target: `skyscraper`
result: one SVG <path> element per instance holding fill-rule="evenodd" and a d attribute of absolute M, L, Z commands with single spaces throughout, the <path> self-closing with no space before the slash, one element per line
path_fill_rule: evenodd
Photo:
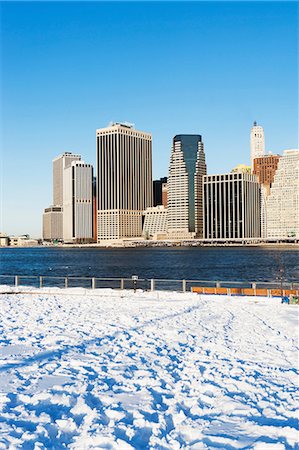
<path fill-rule="evenodd" d="M 267 212 L 268 198 L 270 191 L 278 165 L 280 155 L 266 155 L 266 156 L 255 158 L 253 162 L 253 174 L 257 175 L 259 182 L 261 186 L 261 237 L 266 238 L 267 236 Z"/>
<path fill-rule="evenodd" d="M 206 167 L 204 149 L 201 135 L 176 135 L 173 140 L 173 144 L 170 161 L 168 183 L 168 229 L 169 237 L 178 238 L 203 237 L 203 210 L 202 195 L 203 177 L 206 173 Z"/>
<path fill-rule="evenodd" d="M 254 122 L 252 129 L 251 127 L 250 140 L 250 147 L 251 163 L 251 167 L 253 171 L 254 164 L 253 162 L 255 158 L 260 157 L 265 155 L 265 146 L 264 131 L 262 126 L 258 125 L 257 126 L 257 122 Z"/>
<path fill-rule="evenodd" d="M 81 156 L 67 152 L 57 157 L 53 161 L 53 205 L 45 209 L 43 216 L 43 238 L 46 240 L 63 240 L 67 242 L 90 242 L 93 238 L 93 220 L 92 213 L 93 209 L 92 192 L 92 188 L 93 170 L 92 166 L 81 161 Z"/>
<path fill-rule="evenodd" d="M 44 210 L 42 227 L 43 229 L 42 235 L 44 240 L 63 240 L 63 190 L 64 170 L 69 167 L 73 161 L 77 161 L 81 159 L 81 155 L 76 155 L 69 152 L 66 152 L 53 159 L 53 205 L 52 205 Z"/>
<path fill-rule="evenodd" d="M 246 173 L 237 172 L 226 174 L 204 176 L 204 239 L 235 239 L 260 237 L 260 187 L 256 176 Z"/>
<path fill-rule="evenodd" d="M 66 152 L 56 157 L 53 161 L 53 205 L 58 206 L 62 206 L 63 202 L 63 171 L 70 166 L 73 161 L 81 160 L 81 156 L 73 154 L 70 152 Z"/>
<path fill-rule="evenodd" d="M 131 124 L 123 123 L 115 123 L 110 126 L 96 131 L 97 153 L 97 179 L 98 241 L 110 239 L 121 239 L 125 237 L 137 237 L 142 235 L 142 214 L 147 207 L 152 206 L 152 139 L 151 134 L 135 130 Z"/>
<path fill-rule="evenodd" d="M 92 188 L 93 178 L 93 170 L 92 165 L 86 164 L 81 160 L 79 161 L 72 161 L 71 165 L 64 169 L 63 176 L 63 238 L 65 242 L 90 242 L 93 238 L 93 192 Z"/>
<path fill-rule="evenodd" d="M 290 237 L 299 237 L 299 149 L 286 150 L 279 160 L 277 168 L 267 201 L 267 237 L 282 239 Z"/>

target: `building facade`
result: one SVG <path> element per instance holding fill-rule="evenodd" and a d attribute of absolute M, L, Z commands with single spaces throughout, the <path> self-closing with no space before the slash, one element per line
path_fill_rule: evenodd
<path fill-rule="evenodd" d="M 2 233 L 0 233 L 0 247 L 5 247 L 9 245 L 9 238 L 6 234 Z"/>
<path fill-rule="evenodd" d="M 204 239 L 227 239 L 256 238 L 260 237 L 260 187 L 258 182 L 256 176 L 246 173 L 228 173 L 230 174 L 212 175 L 208 175 L 204 177 Z"/>
<path fill-rule="evenodd" d="M 165 238 L 167 235 L 167 209 L 163 205 L 159 205 L 154 207 L 150 207 L 146 209 L 144 214 L 143 237 L 148 238 L 159 239 L 161 236 Z"/>
<path fill-rule="evenodd" d="M 206 173 L 206 167 L 204 149 L 201 135 L 176 135 L 173 140 L 173 144 L 170 161 L 168 183 L 168 233 L 170 238 L 186 238 L 197 237 L 201 238 L 203 235 L 203 210 L 202 195 L 203 177 Z"/>
<path fill-rule="evenodd" d="M 153 198 L 152 187 L 152 139 L 151 134 L 136 130 L 130 124 L 122 123 L 115 123 L 110 126 L 96 131 L 97 151 L 97 202 L 98 218 L 97 222 L 98 230 L 98 242 L 102 240 L 119 239 L 130 237 L 140 237 L 142 233 L 142 218 L 144 210 L 152 205 Z"/>
<path fill-rule="evenodd" d="M 160 178 L 160 180 L 154 180 L 153 183 L 153 206 L 163 205 L 163 185 L 167 184 L 167 177 L 162 177 L 164 178 Z"/>
<path fill-rule="evenodd" d="M 268 191 L 270 194 L 270 189 L 274 179 L 280 157 L 279 155 L 274 155 L 270 154 L 262 157 L 255 158 L 253 162 L 253 174 L 257 176 L 259 183 L 263 185 Z"/>
<path fill-rule="evenodd" d="M 97 186 L 96 177 L 94 177 L 93 180 L 93 238 L 94 242 L 97 242 L 97 207 L 96 192 Z"/>
<path fill-rule="evenodd" d="M 63 202 L 63 176 L 64 170 L 71 166 L 72 162 L 81 160 L 81 156 L 73 154 L 69 152 L 65 152 L 57 157 L 53 160 L 53 205 L 58 206 L 62 206 Z"/>
<path fill-rule="evenodd" d="M 267 201 L 267 238 L 283 239 L 295 237 L 299 238 L 299 149 L 293 150 L 286 150 L 279 160 L 277 168 Z"/>
<path fill-rule="evenodd" d="M 73 161 L 80 161 L 82 156 L 73 154 L 69 152 L 66 152 L 53 159 L 52 163 L 53 165 L 53 205 L 44 210 L 42 221 L 42 231 L 43 239 L 48 241 L 57 240 L 63 240 L 63 208 L 64 194 L 63 190 L 64 182 L 65 170 L 69 168 Z"/>
<path fill-rule="evenodd" d="M 162 205 L 165 207 L 163 208 L 167 208 L 168 198 L 168 186 L 167 181 L 163 183 L 162 184 Z"/>
<path fill-rule="evenodd" d="M 267 216 L 268 198 L 270 191 L 278 165 L 280 155 L 269 155 L 271 154 L 256 158 L 255 158 L 253 162 L 253 174 L 256 175 L 261 186 L 261 237 L 267 238 Z"/>
<path fill-rule="evenodd" d="M 38 240 L 34 239 L 31 239 L 29 235 L 23 235 L 19 236 L 10 236 L 9 239 L 9 245 L 12 246 L 29 247 L 33 247 L 38 246 Z"/>
<path fill-rule="evenodd" d="M 80 160 L 81 161 L 73 161 L 70 166 L 64 169 L 63 182 L 63 240 L 66 242 L 91 242 L 93 238 L 93 169 L 92 165 L 87 164 Z"/>
<path fill-rule="evenodd" d="M 257 122 L 254 122 L 252 129 L 251 127 L 250 140 L 250 145 L 251 167 L 253 172 L 254 164 L 254 159 L 265 155 L 265 143 L 264 130 L 262 126 L 258 125 L 257 126 Z"/>
<path fill-rule="evenodd" d="M 42 235 L 44 240 L 49 241 L 62 240 L 63 234 L 63 214 L 61 206 L 50 206 L 44 210 L 43 219 L 43 231 Z"/>

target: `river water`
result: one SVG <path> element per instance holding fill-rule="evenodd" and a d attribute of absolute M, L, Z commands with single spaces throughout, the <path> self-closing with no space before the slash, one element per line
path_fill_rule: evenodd
<path fill-rule="evenodd" d="M 42 275 L 46 276 L 107 277 L 129 278 L 133 275 L 137 275 L 142 278 L 205 280 L 238 281 L 275 281 L 281 276 L 288 281 L 299 282 L 299 248 L 281 248 L 243 247 L 209 247 L 133 248 L 56 248 L 39 247 L 35 248 L 0 248 L 0 274 L 11 275 Z"/>

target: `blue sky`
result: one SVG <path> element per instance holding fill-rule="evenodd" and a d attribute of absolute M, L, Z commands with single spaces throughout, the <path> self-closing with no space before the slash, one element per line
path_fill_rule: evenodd
<path fill-rule="evenodd" d="M 1 2 L 1 94 L 2 112 L 1 196 L 2 200 L 0 230 L 9 234 L 29 233 L 37 237 L 41 235 L 42 210 L 52 203 L 52 159 L 64 151 L 80 153 L 85 161 L 95 164 L 95 130 L 105 126 L 111 121 L 127 121 L 135 123 L 137 129 L 153 132 L 153 178 L 167 175 L 172 138 L 177 133 L 202 133 L 209 173 L 222 173 L 230 171 L 237 163 L 249 163 L 249 132 L 254 119 L 265 127 L 266 149 L 278 154 L 287 148 L 298 147 L 298 26 L 297 3 L 293 2 L 81 2 Z"/>

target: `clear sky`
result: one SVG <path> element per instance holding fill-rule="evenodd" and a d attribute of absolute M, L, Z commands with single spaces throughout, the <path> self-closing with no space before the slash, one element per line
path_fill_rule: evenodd
<path fill-rule="evenodd" d="M 65 151 L 80 153 L 86 162 L 95 164 L 95 129 L 104 127 L 111 121 L 127 121 L 135 123 L 137 129 L 151 132 L 153 136 L 153 178 L 167 176 L 172 137 L 176 134 L 185 133 L 202 134 L 209 173 L 226 173 L 239 163 L 249 163 L 249 132 L 254 120 L 264 126 L 267 150 L 280 154 L 285 148 L 298 148 L 298 3 L 285 2 L 90 2 L 6 2 L 1 2 L 1 116 L 1 212 L 0 231 L 10 234 L 28 233 L 35 237 L 41 237 L 42 209 L 52 204 L 52 159 Z"/>

